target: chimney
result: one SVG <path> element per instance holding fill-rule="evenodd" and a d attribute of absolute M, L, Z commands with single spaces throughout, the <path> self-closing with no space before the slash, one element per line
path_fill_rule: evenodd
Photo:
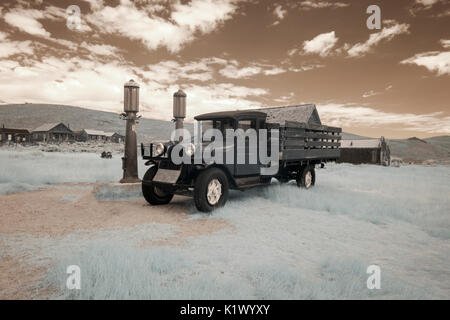
<path fill-rule="evenodd" d="M 175 121 L 176 127 L 174 128 L 178 129 L 182 129 L 184 127 L 183 124 L 184 119 L 186 116 L 186 93 L 184 92 L 181 89 L 179 90 L 173 94 L 173 116 Z"/>

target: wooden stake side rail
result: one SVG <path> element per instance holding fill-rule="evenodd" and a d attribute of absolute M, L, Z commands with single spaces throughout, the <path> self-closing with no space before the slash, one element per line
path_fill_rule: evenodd
<path fill-rule="evenodd" d="M 281 160 L 297 160 L 308 159 L 312 160 L 317 159 L 337 159 L 340 155 L 340 151 L 339 149 L 342 129 L 340 128 L 318 125 L 312 125 L 290 121 L 286 121 L 285 125 L 279 126 L 280 134 L 280 151 L 282 152 L 282 156 Z"/>

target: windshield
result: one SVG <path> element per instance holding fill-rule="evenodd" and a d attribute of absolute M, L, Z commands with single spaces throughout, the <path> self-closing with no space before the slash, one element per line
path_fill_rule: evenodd
<path fill-rule="evenodd" d="M 199 121 L 199 123 L 201 127 L 202 136 L 204 136 L 205 132 L 209 129 L 217 129 L 221 131 L 224 136 L 225 136 L 226 131 L 224 130 L 229 129 L 234 129 L 233 119 L 222 119 L 220 120 L 205 120 Z"/>

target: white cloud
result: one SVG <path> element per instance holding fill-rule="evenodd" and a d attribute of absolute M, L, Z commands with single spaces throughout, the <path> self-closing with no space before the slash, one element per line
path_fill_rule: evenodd
<path fill-rule="evenodd" d="M 248 78 L 257 74 L 261 73 L 262 69 L 260 68 L 262 67 L 254 66 L 239 68 L 234 65 L 227 65 L 227 66 L 220 70 L 219 73 L 227 78 L 236 79 Z"/>
<path fill-rule="evenodd" d="M 117 54 L 122 50 L 119 50 L 119 48 L 109 45 L 101 44 L 102 45 L 96 44 L 92 44 L 84 42 L 83 41 L 80 45 L 80 47 L 81 47 L 96 55 L 103 56 L 117 56 Z"/>
<path fill-rule="evenodd" d="M 445 48 L 450 48 L 450 40 L 442 39 L 440 41 L 441 45 Z"/>
<path fill-rule="evenodd" d="M 281 6 L 282 5 L 277 5 L 274 10 L 273 13 L 279 20 L 282 20 L 285 16 L 287 12 L 288 11 Z"/>
<path fill-rule="evenodd" d="M 334 47 L 338 40 L 338 39 L 335 35 L 335 31 L 330 31 L 332 32 L 320 34 L 311 40 L 304 41 L 303 45 L 303 49 L 305 53 L 312 54 L 318 54 L 321 56 L 326 56 L 330 54 L 330 50 Z"/>
<path fill-rule="evenodd" d="M 244 86 L 239 86 L 229 83 L 217 83 L 208 80 L 210 67 L 207 63 L 221 65 L 222 61 L 218 58 L 209 58 L 186 63 L 167 61 L 141 68 L 114 61 L 106 63 L 78 58 L 73 58 L 64 60 L 53 57 L 43 57 L 41 61 L 28 59 L 22 65 L 16 62 L 0 60 L 0 92 L 2 92 L 2 100 L 11 103 L 22 103 L 26 101 L 34 103 L 50 103 L 74 105 L 105 111 L 120 112 L 123 107 L 123 84 L 132 78 L 141 84 L 141 110 L 143 115 L 147 117 L 170 120 L 172 116 L 172 94 L 180 87 L 188 93 L 188 120 L 197 114 L 210 111 L 229 110 L 261 106 L 258 97 L 268 94 L 267 90 L 260 88 L 251 88 Z M 177 84 L 177 80 L 185 78 L 192 79 L 196 78 L 203 82 L 198 85 L 192 82 Z"/>
<path fill-rule="evenodd" d="M 50 37 L 50 33 L 45 30 L 43 26 L 38 20 L 44 18 L 43 12 L 38 10 L 32 9 L 14 9 L 4 14 L 4 19 L 8 24 L 17 28 L 22 31 L 30 34 L 35 36 L 39 36 L 47 38 Z"/>
<path fill-rule="evenodd" d="M 370 51 L 373 47 L 377 45 L 384 40 L 388 41 L 392 40 L 396 36 L 405 33 L 409 32 L 409 24 L 397 24 L 395 21 L 394 24 L 388 27 L 384 27 L 381 31 L 376 33 L 372 33 L 367 41 L 363 43 L 358 43 L 354 45 L 347 51 L 350 57 L 358 57 L 363 56 Z"/>
<path fill-rule="evenodd" d="M 142 71 L 142 75 L 149 81 L 156 81 L 162 84 L 168 85 L 177 83 L 182 79 L 205 81 L 212 80 L 212 75 L 213 69 L 209 65 L 209 63 L 214 63 L 213 60 L 209 61 L 203 60 L 195 62 L 184 63 L 184 64 L 172 60 L 168 61 L 162 61 L 156 64 L 148 65 L 147 68 Z"/>
<path fill-rule="evenodd" d="M 326 65 L 314 64 L 305 64 L 298 67 L 291 67 L 290 66 L 289 71 L 294 72 L 302 72 L 311 70 L 321 68 L 322 68 Z"/>
<path fill-rule="evenodd" d="M 276 21 L 271 25 L 273 26 L 277 25 L 281 22 L 280 21 L 284 19 L 287 13 L 287 10 L 282 7 L 283 6 L 279 5 L 280 4 L 276 5 L 274 10 L 273 13 L 276 19 Z"/>
<path fill-rule="evenodd" d="M 0 58 L 6 58 L 13 55 L 18 54 L 25 54 L 32 55 L 34 51 L 32 47 L 32 45 L 31 41 L 22 41 L 24 42 L 16 41 L 10 41 L 8 42 L 0 42 Z"/>
<path fill-rule="evenodd" d="M 205 0 L 207 1 L 194 0 L 186 4 L 182 4 L 178 2 L 173 6 L 171 15 L 169 19 L 164 18 L 149 14 L 148 12 L 139 8 L 132 2 L 128 0 L 122 0 L 120 4 L 116 7 L 104 6 L 97 6 L 95 11 L 86 18 L 92 25 L 94 25 L 103 32 L 111 34 L 119 34 L 134 40 L 138 40 L 147 46 L 150 50 L 154 50 L 160 47 L 165 47 L 172 52 L 176 52 L 180 50 L 182 46 L 194 40 L 198 33 L 203 34 L 209 33 L 219 27 L 222 23 L 231 18 L 232 14 L 237 10 L 237 6 L 233 0 Z"/>
<path fill-rule="evenodd" d="M 380 91 L 370 90 L 362 95 L 363 98 L 367 98 L 378 95 L 383 94 L 385 92 L 390 91 L 393 87 L 392 85 L 388 85 L 384 90 L 385 91 Z"/>
<path fill-rule="evenodd" d="M 276 66 L 268 64 L 252 63 L 248 66 L 244 67 L 239 67 L 239 63 L 235 60 L 231 60 L 226 64 L 224 68 L 220 69 L 219 72 L 222 76 L 232 79 L 245 79 L 259 74 L 263 74 L 267 76 L 277 75 L 283 73 L 287 72 L 287 70 L 283 68 Z"/>
<path fill-rule="evenodd" d="M 191 32 L 200 31 L 203 33 L 208 33 L 217 28 L 220 24 L 229 19 L 237 8 L 234 2 L 230 0 L 193 0 L 187 4 L 175 3 L 171 17 L 179 26 L 187 26 Z"/>
<path fill-rule="evenodd" d="M 422 66 L 428 69 L 429 71 L 436 72 L 439 76 L 447 74 L 450 75 L 450 51 L 444 52 L 435 51 L 431 52 L 428 52 L 417 54 L 400 62 L 403 64 L 415 64 L 419 66 Z"/>
<path fill-rule="evenodd" d="M 12 41 L 8 39 L 8 34 L 0 31 L 0 58 L 6 58 L 16 54 L 33 55 L 34 51 L 33 45 L 31 41 Z"/>
<path fill-rule="evenodd" d="M 419 4 L 426 7 L 427 8 L 429 8 L 441 0 L 417 0 L 415 1 L 418 5 Z"/>
<path fill-rule="evenodd" d="M 271 69 L 264 70 L 264 74 L 267 75 L 277 75 L 283 73 L 287 72 L 286 71 L 285 69 L 279 67 L 275 67 Z"/>
<path fill-rule="evenodd" d="M 442 117 L 442 112 L 438 112 L 426 114 L 396 113 L 386 112 L 368 107 L 340 104 L 318 104 L 319 113 L 323 121 L 329 125 L 335 126 L 352 127 L 370 127 L 377 128 L 392 125 L 397 125 L 399 129 L 416 131 L 430 133 L 450 133 L 450 117 Z"/>
<path fill-rule="evenodd" d="M 311 1 L 307 0 L 309 1 L 303 1 L 298 5 L 304 10 L 316 9 L 331 8 L 340 8 L 347 7 L 350 5 L 349 4 L 341 2 L 337 2 L 319 1 Z"/>

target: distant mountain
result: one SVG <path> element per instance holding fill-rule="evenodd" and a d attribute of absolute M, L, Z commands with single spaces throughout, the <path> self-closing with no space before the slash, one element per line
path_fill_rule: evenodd
<path fill-rule="evenodd" d="M 343 140 L 355 140 L 370 139 L 374 139 L 374 138 L 362 136 L 350 133 L 342 132 L 342 134 L 341 135 Z"/>
<path fill-rule="evenodd" d="M 436 137 L 421 139 L 414 137 L 406 139 L 392 139 L 388 140 L 392 155 L 403 159 L 407 161 L 443 160 L 450 160 L 450 136 L 439 136 Z"/>
<path fill-rule="evenodd" d="M 118 114 L 110 112 L 99 111 L 77 107 L 64 105 L 38 104 L 6 104 L 0 106 L 0 126 L 4 125 L 8 127 L 33 129 L 45 123 L 62 122 L 70 126 L 72 130 L 90 129 L 101 130 L 109 132 L 113 131 L 124 134 L 125 128 L 125 121 L 121 120 Z M 450 159 L 450 136 L 440 136 L 425 139 L 421 139 L 414 137 L 407 139 L 388 139 L 392 155 L 406 160 L 421 161 L 432 159 L 439 160 L 446 160 Z M 165 140 L 169 139 L 171 133 L 174 127 L 174 123 L 170 121 L 166 121 L 143 118 L 141 118 L 137 127 L 138 137 L 138 141 Z M 349 133 L 342 133 L 343 139 L 370 139 L 370 138 Z M 193 124 L 189 123 L 185 123 L 185 127 L 192 132 L 193 128 Z"/>
<path fill-rule="evenodd" d="M 125 121 L 120 119 L 118 114 L 110 112 L 99 111 L 77 107 L 64 105 L 38 104 L 7 104 L 5 105 L 0 105 L 0 126 L 20 128 L 34 129 L 45 123 L 63 122 L 73 130 L 90 129 L 100 130 L 108 132 L 114 131 L 119 133 L 124 134 L 125 130 Z M 141 118 L 137 126 L 138 138 L 139 141 L 152 139 L 167 140 L 175 126 L 172 122 L 143 118 Z M 194 125 L 186 123 L 186 128 L 189 129 Z"/>

